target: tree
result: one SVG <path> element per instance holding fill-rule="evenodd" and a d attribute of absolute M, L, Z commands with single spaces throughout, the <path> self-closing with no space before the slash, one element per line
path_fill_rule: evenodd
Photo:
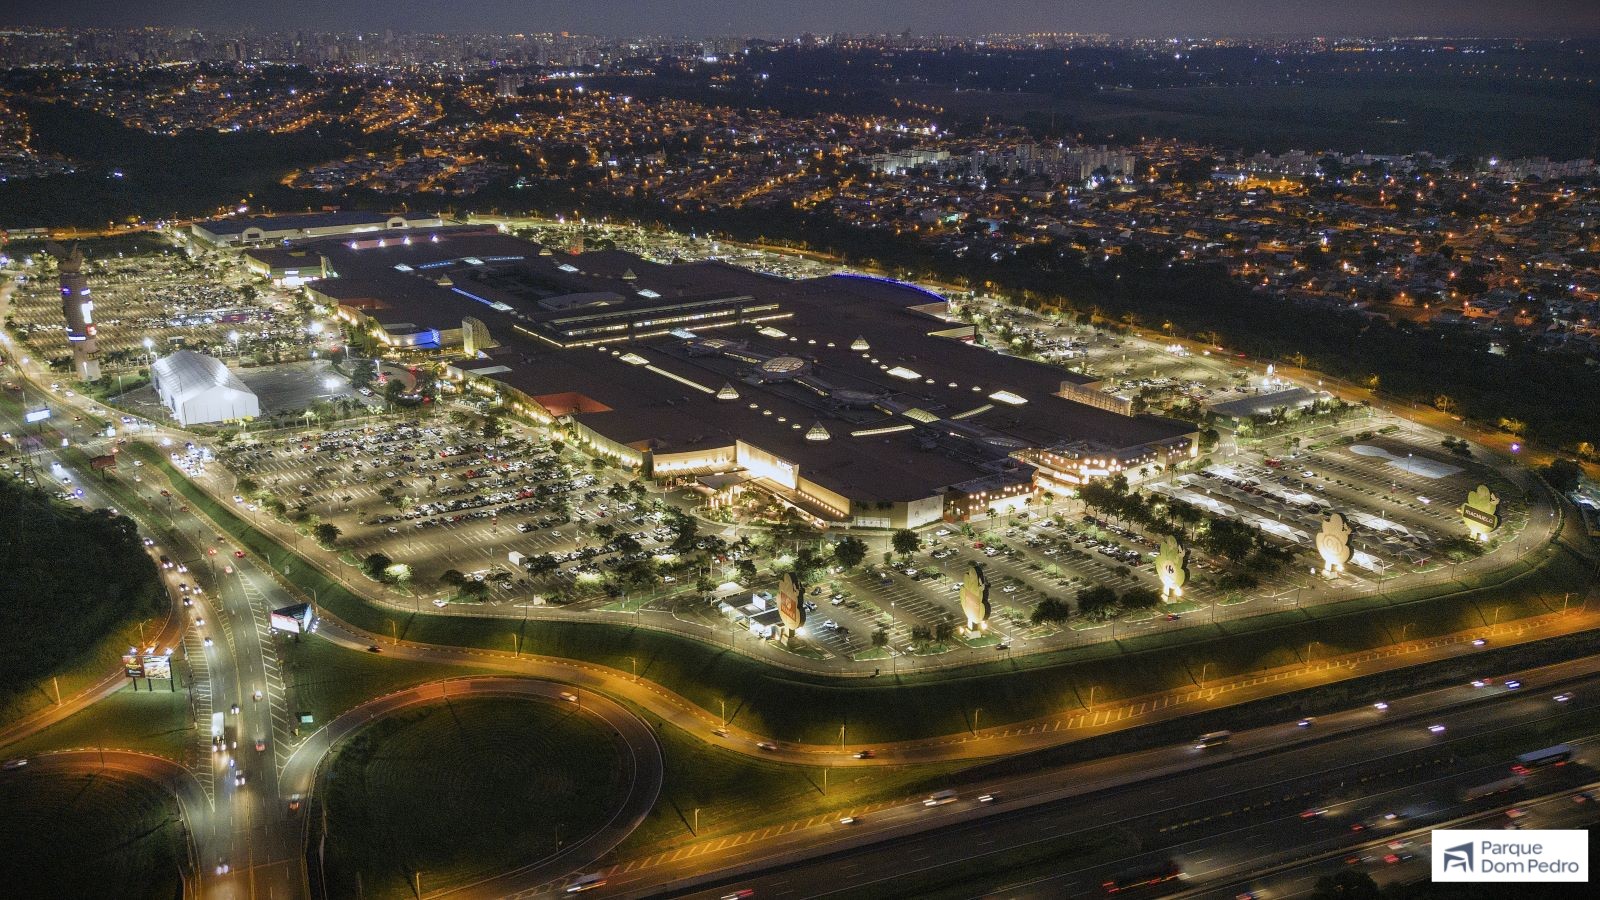
<path fill-rule="evenodd" d="M 1123 593 L 1120 600 L 1120 604 L 1124 610 L 1148 609 L 1156 607 L 1160 602 L 1159 593 L 1147 587 L 1140 586 L 1132 588 Z"/>
<path fill-rule="evenodd" d="M 952 622 L 948 621 L 941 621 L 935 625 L 933 633 L 935 642 L 942 644 L 951 641 L 954 635 L 954 626 Z"/>
<path fill-rule="evenodd" d="M 903 556 L 908 557 L 918 551 L 922 545 L 921 537 L 915 531 L 908 529 L 900 529 L 893 533 L 891 540 L 891 544 L 895 552 Z"/>
<path fill-rule="evenodd" d="M 260 484 L 255 479 L 248 477 L 238 479 L 237 488 L 241 495 L 249 496 L 254 494 L 260 490 Z"/>
<path fill-rule="evenodd" d="M 1115 590 L 1102 585 L 1080 590 L 1075 597 L 1079 614 L 1088 618 L 1103 618 L 1109 615 L 1115 608 L 1118 599 Z"/>
<path fill-rule="evenodd" d="M 1582 472 L 1581 467 L 1574 461 L 1557 458 L 1541 470 L 1547 481 L 1557 490 L 1564 493 L 1576 490 Z"/>
<path fill-rule="evenodd" d="M 342 533 L 337 526 L 326 522 L 314 525 L 313 534 L 316 541 L 324 547 L 330 548 L 335 545 Z"/>
<path fill-rule="evenodd" d="M 1037 605 L 1030 618 L 1034 624 L 1059 623 L 1067 621 L 1071 615 L 1071 608 L 1069 604 L 1057 598 L 1045 598 Z"/>
<path fill-rule="evenodd" d="M 889 640 L 889 633 L 887 627 L 880 625 L 874 632 L 872 636 L 872 645 L 879 648 L 888 646 Z"/>
<path fill-rule="evenodd" d="M 386 583 L 390 577 L 387 571 L 394 561 L 388 556 L 380 552 L 376 552 L 367 556 L 363 561 L 363 571 L 374 580 Z"/>
<path fill-rule="evenodd" d="M 861 564 L 867 555 L 868 548 L 865 542 L 853 536 L 848 536 L 833 544 L 833 553 L 836 562 L 845 569 L 850 569 Z"/>
<path fill-rule="evenodd" d="M 546 577 L 554 573 L 559 567 L 559 563 L 551 553 L 543 553 L 524 560 L 524 568 L 532 577 L 539 578 Z"/>
<path fill-rule="evenodd" d="M 444 571 L 439 577 L 439 581 L 445 585 L 458 587 L 464 584 L 468 580 L 464 573 L 452 568 Z"/>

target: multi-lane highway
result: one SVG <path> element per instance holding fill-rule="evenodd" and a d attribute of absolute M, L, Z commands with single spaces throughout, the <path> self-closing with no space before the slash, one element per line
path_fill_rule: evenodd
<path fill-rule="evenodd" d="M 1515 675 L 1522 688 L 1461 686 L 1393 700 L 1387 710 L 1364 708 L 1320 718 L 1308 729 L 1289 723 L 1236 734 L 1227 746 L 1208 750 L 1176 746 L 1018 775 L 956 784 L 957 800 L 930 808 L 925 795 L 850 813 L 860 820 L 846 826 L 833 816 L 685 845 L 613 868 L 597 896 L 719 896 L 750 888 L 760 897 L 911 896 L 929 885 L 915 879 L 955 880 L 1013 860 L 1019 850 L 1043 853 L 1047 875 L 1010 879 L 1003 874 L 973 880 L 973 894 L 998 887 L 1005 896 L 1061 897 L 1097 893 L 1105 879 L 1155 858 L 1179 860 L 1189 888 L 1235 881 L 1262 865 L 1366 843 L 1372 835 L 1401 830 L 1383 816 L 1393 812 L 1412 822 L 1449 820 L 1462 811 L 1454 799 L 1458 785 L 1502 778 L 1513 753 L 1484 763 L 1472 755 L 1482 743 L 1509 740 L 1540 724 L 1577 736 L 1600 733 L 1600 659 L 1588 658 Z M 1131 838 L 1102 857 L 1077 858 L 1070 848 L 1092 844 L 1111 835 Z M 1529 780 L 1529 796 L 1559 782 L 1547 773 Z M 1356 822 L 1373 823 L 1371 830 L 1351 831 Z M 1552 699 L 1558 692 L 1572 695 L 1565 703 Z"/>

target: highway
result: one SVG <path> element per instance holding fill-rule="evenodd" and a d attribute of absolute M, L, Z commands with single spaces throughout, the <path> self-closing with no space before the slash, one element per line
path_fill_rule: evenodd
<path fill-rule="evenodd" d="M 1575 733 L 1591 734 L 1600 708 L 1600 659 L 1588 658 L 1518 674 L 1522 689 L 1454 687 L 1392 700 L 1388 711 L 1365 708 L 1319 718 L 1311 729 L 1289 723 L 1238 733 L 1227 747 L 1203 751 L 1177 746 L 959 785 L 957 801 L 929 809 L 921 796 L 850 812 L 861 820 L 849 826 L 830 816 L 744 835 L 694 842 L 611 868 L 608 882 L 595 896 L 637 897 L 658 896 L 718 897 L 737 889 L 754 889 L 759 897 L 888 896 L 904 878 L 949 866 L 984 867 L 1021 848 L 1080 844 L 1126 832 L 1142 850 L 1052 869 L 1049 878 L 1006 885 L 1003 877 L 974 885 L 973 894 L 992 886 L 1006 896 L 1061 897 L 1095 893 L 1108 876 L 1164 853 L 1181 859 L 1191 888 L 1272 851 L 1300 856 L 1321 846 L 1357 846 L 1370 835 L 1348 831 L 1352 821 L 1377 819 L 1387 812 L 1441 801 L 1433 816 L 1449 818 L 1456 784 L 1503 777 L 1505 763 L 1484 766 L 1465 757 L 1482 739 L 1514 736 L 1535 722 L 1570 723 Z M 1303 820 L 1302 811 L 1327 807 L 1327 814 Z M 1551 699 L 1557 690 L 1574 695 L 1567 704 Z M 1600 764 L 1600 751 L 1588 749 L 1588 762 Z M 975 799 L 986 792 L 999 798 L 991 804 Z M 1443 735 L 1428 730 L 1434 723 L 1447 726 Z M 1241 860 L 1238 846 L 1249 846 L 1251 856 Z M 899 889 L 914 896 L 915 881 Z"/>

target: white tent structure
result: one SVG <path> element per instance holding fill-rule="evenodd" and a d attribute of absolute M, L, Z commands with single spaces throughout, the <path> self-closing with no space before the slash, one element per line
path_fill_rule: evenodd
<path fill-rule="evenodd" d="M 187 350 L 180 350 L 158 360 L 151 366 L 152 382 L 160 398 L 182 426 L 255 417 L 260 416 L 260 405 L 257 397 L 223 362 L 213 357 Z"/>

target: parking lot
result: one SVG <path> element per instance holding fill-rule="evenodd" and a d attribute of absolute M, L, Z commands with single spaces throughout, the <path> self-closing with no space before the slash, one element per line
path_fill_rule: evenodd
<path fill-rule="evenodd" d="M 558 557 L 559 570 L 542 585 L 566 584 L 563 599 L 597 589 L 598 575 L 630 555 L 615 548 L 624 533 L 641 545 L 630 553 L 646 552 L 664 539 L 659 513 L 650 511 L 634 492 L 590 468 L 581 457 L 538 436 L 484 435 L 458 424 L 393 422 L 259 439 L 222 452 L 230 469 L 286 502 L 294 512 L 312 513 L 341 530 L 337 546 L 357 562 L 376 552 L 410 567 L 414 589 L 423 594 L 444 596 L 438 579 L 451 568 L 488 585 L 490 601 L 527 600 L 542 592 L 534 577 L 509 561 L 513 551 L 530 558 L 549 553 Z M 251 500 L 240 493 L 235 501 L 248 508 Z"/>
<path fill-rule="evenodd" d="M 192 260 L 176 248 L 153 246 L 142 252 L 99 254 L 93 241 L 83 244 L 104 373 L 130 372 L 182 346 L 236 360 L 267 362 L 304 357 L 313 343 L 306 316 L 288 296 L 251 279 L 235 258 Z M 56 268 L 40 254 L 22 274 L 12 298 L 11 318 L 14 330 L 38 357 L 53 361 L 69 359 Z"/>

